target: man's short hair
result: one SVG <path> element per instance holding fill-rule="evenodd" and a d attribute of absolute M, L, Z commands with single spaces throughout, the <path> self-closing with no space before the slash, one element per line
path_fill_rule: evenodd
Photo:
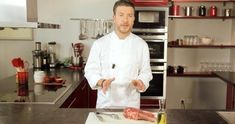
<path fill-rule="evenodd" d="M 135 11 L 135 7 L 133 3 L 129 0 L 120 0 L 116 1 L 113 7 L 113 14 L 115 15 L 116 14 L 116 10 L 118 6 L 123 6 L 132 7 Z"/>

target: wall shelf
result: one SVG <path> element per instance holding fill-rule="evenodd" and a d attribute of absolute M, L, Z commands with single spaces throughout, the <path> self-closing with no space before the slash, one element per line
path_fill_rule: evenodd
<path fill-rule="evenodd" d="M 169 45 L 168 43 L 168 47 L 171 48 L 222 48 L 220 49 L 229 48 L 235 48 L 235 45 Z"/>
<path fill-rule="evenodd" d="M 185 72 L 181 74 L 175 73 L 171 73 L 169 74 L 168 72 L 167 76 L 170 77 L 217 77 L 211 72 Z"/>
<path fill-rule="evenodd" d="M 230 17 L 222 16 L 179 16 L 169 15 L 169 18 L 172 19 L 224 19 L 222 20 L 229 19 L 234 19 L 235 17 L 235 16 L 228 16 Z"/>
<path fill-rule="evenodd" d="M 173 2 L 235 2 L 234 0 L 170 0 Z"/>

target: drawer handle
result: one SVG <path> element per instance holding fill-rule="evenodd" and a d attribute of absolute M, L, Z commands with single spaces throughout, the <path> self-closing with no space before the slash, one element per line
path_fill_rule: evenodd
<path fill-rule="evenodd" d="M 83 91 L 86 87 L 86 83 L 82 88 Z"/>
<path fill-rule="evenodd" d="M 71 107 L 73 104 L 77 99 L 77 98 L 78 97 L 74 98 L 72 102 L 69 104 L 68 108 L 72 108 Z"/>

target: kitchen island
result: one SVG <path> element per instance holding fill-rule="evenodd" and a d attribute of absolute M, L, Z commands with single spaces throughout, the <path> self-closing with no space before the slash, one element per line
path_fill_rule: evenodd
<path fill-rule="evenodd" d="M 105 110 L 82 108 L 71 109 L 67 108 L 59 108 L 53 105 L 39 104 L 0 104 L 0 123 L 3 124 L 84 124 L 86 121 L 89 112 L 100 111 L 123 111 L 121 110 Z M 214 110 L 167 110 L 167 124 L 227 124 L 227 122 L 222 119 Z M 151 109 L 148 111 L 157 112 L 157 109 Z M 98 118 L 97 121 L 99 121 Z"/>
<path fill-rule="evenodd" d="M 29 81 L 28 84 L 28 88 L 21 91 L 18 86 L 15 82 L 15 75 L 0 81 L 0 124 L 48 124 L 62 124 L 66 123 L 71 124 L 81 124 L 85 123 L 88 116 L 89 112 L 100 111 L 116 111 L 121 112 L 124 110 L 114 110 L 87 108 L 60 108 L 71 95 L 81 84 L 84 79 L 83 71 L 72 70 L 65 68 L 50 70 L 46 73 L 51 76 L 58 76 L 67 81 L 65 83 L 63 86 L 45 87 L 43 84 L 43 89 L 39 90 L 35 86 L 39 84 L 35 84 L 33 80 L 33 70 L 30 71 Z M 167 110 L 167 123 L 170 124 L 226 124 L 227 122 L 221 117 L 217 114 L 215 110 Z M 24 96 L 20 95 L 19 97 L 19 92 L 26 92 L 27 95 Z M 146 109 L 153 112 L 157 112 L 159 109 Z M 23 101 L 19 101 L 21 97 L 28 98 Z"/>
<path fill-rule="evenodd" d="M 16 76 L 14 75 L 10 77 L 4 79 L 0 81 L 0 104 L 3 103 L 26 104 L 24 103 L 35 104 L 55 104 L 59 106 L 61 106 L 63 103 L 69 96 L 79 85 L 84 79 L 84 75 L 82 70 L 74 70 L 66 68 L 52 68 L 54 69 L 45 70 L 47 76 L 50 77 L 59 77 L 63 79 L 64 83 L 65 84 L 54 85 L 50 85 L 50 83 L 44 84 L 46 83 L 35 83 L 33 78 L 33 74 L 35 70 L 31 69 L 29 71 L 29 79 L 27 84 L 25 85 L 19 85 L 16 81 Z"/>

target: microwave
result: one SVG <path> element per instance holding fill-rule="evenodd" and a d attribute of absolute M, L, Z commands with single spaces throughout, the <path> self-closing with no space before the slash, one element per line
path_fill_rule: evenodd
<path fill-rule="evenodd" d="M 167 29 L 168 25 L 168 17 L 169 11 L 168 7 L 136 7 L 135 10 L 135 19 L 133 27 L 133 29 L 137 30 L 142 29 L 160 29 Z"/>

